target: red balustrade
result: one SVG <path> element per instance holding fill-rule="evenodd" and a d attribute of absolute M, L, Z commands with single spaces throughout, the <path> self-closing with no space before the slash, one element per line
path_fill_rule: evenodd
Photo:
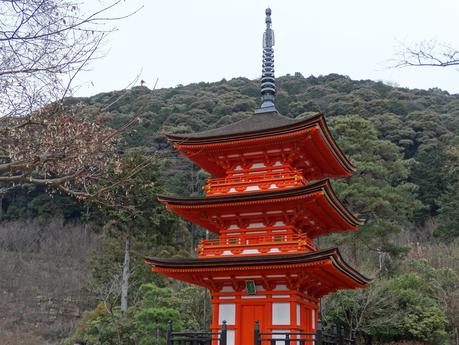
<path fill-rule="evenodd" d="M 207 180 L 207 184 L 203 188 L 208 196 L 232 193 L 256 192 L 257 190 L 249 187 L 258 187 L 258 192 L 259 191 L 265 191 L 271 189 L 282 189 L 292 187 L 296 187 L 304 185 L 308 182 L 304 177 L 299 169 L 274 169 L 268 172 L 265 167 L 264 170 L 260 170 L 260 172 L 254 172 L 254 170 L 243 170 L 237 175 L 233 173 L 227 177 L 223 178 L 213 178 Z"/>
<path fill-rule="evenodd" d="M 238 237 L 230 237 L 207 240 L 200 240 L 200 244 L 196 250 L 200 256 L 242 255 L 258 254 L 276 254 L 288 252 L 307 252 L 317 250 L 317 248 L 306 235 L 276 234 L 271 235 L 255 236 L 242 238 Z"/>

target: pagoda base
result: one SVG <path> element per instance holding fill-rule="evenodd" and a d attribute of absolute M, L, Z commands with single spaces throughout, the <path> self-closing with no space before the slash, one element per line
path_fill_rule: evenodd
<path fill-rule="evenodd" d="M 260 285 L 255 285 L 256 289 L 255 294 L 248 294 L 248 290 L 236 291 L 231 286 L 224 286 L 221 291 L 212 293 L 213 315 L 211 328 L 214 333 L 221 329 L 223 321 L 227 321 L 227 345 L 244 345 L 253 343 L 255 321 L 259 321 L 261 332 L 303 332 L 312 333 L 316 331 L 318 317 L 319 303 L 318 299 L 308 296 L 297 290 L 290 290 L 286 285 L 278 284 L 270 292 Z M 246 279 L 251 279 L 248 275 Z"/>
<path fill-rule="evenodd" d="M 342 289 L 351 289 L 367 287 L 368 280 L 344 262 L 337 249 L 331 249 L 305 253 L 258 256 L 233 256 L 213 258 L 190 258 L 186 259 L 164 258 L 146 258 L 146 262 L 152 265 L 152 270 L 183 281 L 208 288 L 211 292 L 213 306 L 212 331 L 216 332 L 222 328 L 223 320 L 227 322 L 228 345 L 245 345 L 253 343 L 255 321 L 259 320 L 261 332 L 297 332 L 314 333 L 317 328 L 318 313 L 320 298 L 329 293 Z"/>

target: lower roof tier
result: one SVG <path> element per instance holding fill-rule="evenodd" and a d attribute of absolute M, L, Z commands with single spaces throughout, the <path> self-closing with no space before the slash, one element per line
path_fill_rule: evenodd
<path fill-rule="evenodd" d="M 335 291 L 345 289 L 365 288 L 369 282 L 367 278 L 345 263 L 337 248 L 333 248 L 314 252 L 299 254 L 288 254 L 272 256 L 213 258 L 189 258 L 185 259 L 169 258 L 159 258 L 147 257 L 144 261 L 152 266 L 152 271 L 157 272 L 182 281 L 205 287 L 214 292 L 219 292 L 226 286 L 232 287 L 236 291 L 244 290 L 247 280 L 253 280 L 257 285 L 261 285 L 267 291 L 275 289 L 277 284 L 284 284 L 291 290 L 302 292 L 310 296 L 318 298 Z"/>
<path fill-rule="evenodd" d="M 305 234 L 312 239 L 324 234 L 355 230 L 362 222 L 344 207 L 333 191 L 328 180 L 322 180 L 305 186 L 275 191 L 219 196 L 214 196 L 202 198 L 179 198 L 163 196 L 157 197 L 160 201 L 166 204 L 168 208 L 184 218 L 197 224 L 215 233 L 220 234 L 222 230 L 235 226 L 243 227 L 252 222 L 268 225 L 280 221 L 295 228 L 297 232 Z"/>

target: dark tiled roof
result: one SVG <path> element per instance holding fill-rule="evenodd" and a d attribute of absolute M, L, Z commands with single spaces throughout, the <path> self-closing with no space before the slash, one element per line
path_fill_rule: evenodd
<path fill-rule="evenodd" d="M 271 112 L 255 113 L 250 117 L 222 127 L 195 133 L 183 134 L 170 134 L 166 135 L 171 139 L 200 138 L 207 138 L 249 133 L 262 131 L 289 126 L 309 120 L 309 118 L 295 119 L 280 115 L 277 111 Z M 315 115 L 310 117 L 313 117 L 318 115 Z"/>
<path fill-rule="evenodd" d="M 146 257 L 145 262 L 150 265 L 172 269 L 212 268 L 229 267 L 252 266 L 265 266 L 282 265 L 299 264 L 320 261 L 326 259 L 331 259 L 334 264 L 337 268 L 351 277 L 361 284 L 366 284 L 371 280 L 361 274 L 345 262 L 337 248 L 322 250 L 312 252 L 296 254 L 286 254 L 255 256 L 232 256 L 212 258 L 166 258 Z"/>

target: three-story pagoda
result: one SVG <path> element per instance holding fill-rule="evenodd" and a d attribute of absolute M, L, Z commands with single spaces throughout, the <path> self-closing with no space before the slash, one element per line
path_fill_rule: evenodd
<path fill-rule="evenodd" d="M 280 115 L 275 106 L 275 88 L 273 52 L 274 34 L 271 28 L 271 10 L 266 9 L 266 30 L 263 36 L 263 65 L 261 83 L 262 104 L 251 117 L 223 127 L 198 133 L 167 136 L 177 149 L 196 164 L 213 175 L 204 188 L 207 196 L 202 198 L 158 197 L 168 209 L 218 235 L 216 240 L 202 240 L 198 249 L 198 257 L 185 259 L 147 258 L 146 262 L 152 265 L 152 270 L 180 280 L 207 288 L 211 292 L 213 308 L 211 329 L 218 332 L 224 319 L 227 323 L 229 345 L 247 345 L 253 342 L 254 321 L 259 320 L 262 332 L 288 331 L 293 332 L 314 332 L 317 326 L 319 303 L 322 296 L 341 289 L 365 288 L 368 282 L 365 277 L 344 262 L 337 248 L 322 250 L 314 243 L 314 239 L 326 234 L 356 230 L 361 221 L 345 208 L 333 192 L 328 179 L 350 176 L 355 169 L 335 143 L 327 127 L 323 113 L 299 120 Z"/>

